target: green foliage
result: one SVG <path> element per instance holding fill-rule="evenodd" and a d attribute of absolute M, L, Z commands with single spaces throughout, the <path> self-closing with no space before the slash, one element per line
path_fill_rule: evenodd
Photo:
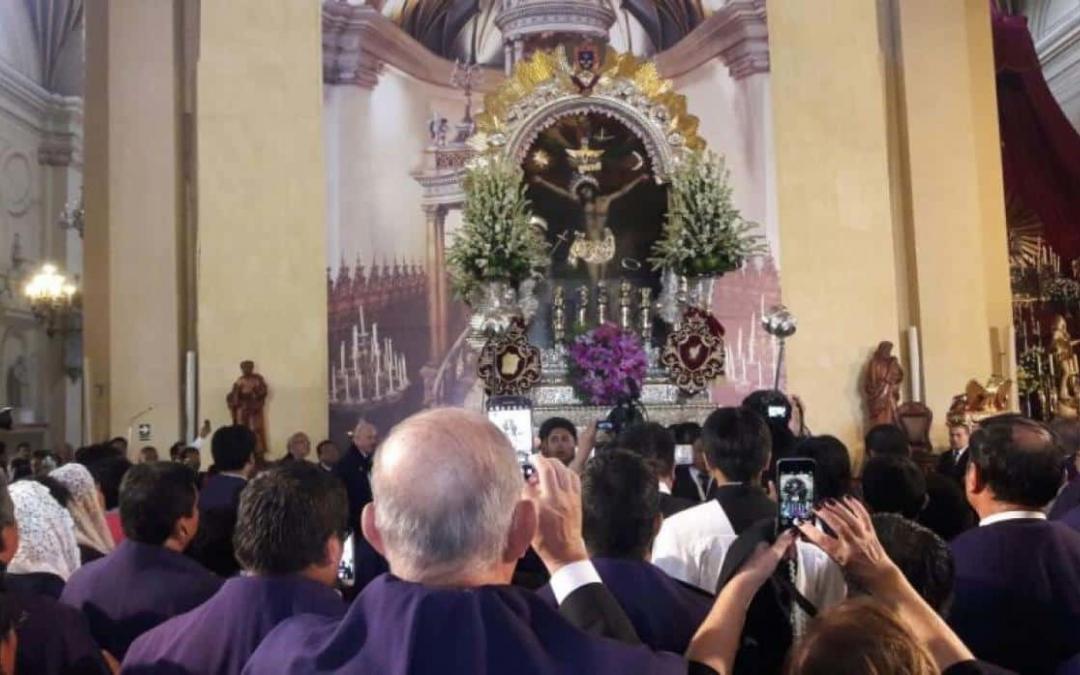
<path fill-rule="evenodd" d="M 527 199 L 521 169 L 504 160 L 483 160 L 470 167 L 464 183 L 466 197 L 463 213 L 463 225 L 457 232 L 447 254 L 452 286 L 456 294 L 467 302 L 478 287 L 488 282 L 503 281 L 516 286 L 531 276 L 540 276 L 548 262 L 547 245 L 540 230 L 533 222 L 533 216 Z"/>
<path fill-rule="evenodd" d="M 672 172 L 667 217 L 661 236 L 654 245 L 650 262 L 654 270 L 669 268 L 682 276 L 719 275 L 740 268 L 747 257 L 765 252 L 766 248 L 761 237 L 753 233 L 757 225 L 745 220 L 733 203 L 729 175 L 722 158 L 710 152 L 695 151 L 687 155 Z"/>

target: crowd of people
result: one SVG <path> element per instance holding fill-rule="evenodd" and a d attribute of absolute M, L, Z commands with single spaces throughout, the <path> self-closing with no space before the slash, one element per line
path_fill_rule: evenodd
<path fill-rule="evenodd" d="M 950 426 L 950 448 L 928 467 L 896 426 L 875 426 L 865 437 L 866 458 L 857 472 L 847 447 L 835 437 L 809 435 L 796 408 L 778 392 L 757 392 L 738 407 L 717 408 L 703 422 L 668 426 L 630 418 L 608 438 L 558 417 L 544 421 L 530 466 L 523 468 L 500 430 L 479 413 L 448 408 L 425 411 L 402 421 L 381 441 L 374 425 L 359 420 L 345 448 L 298 433 L 287 439 L 285 458 L 259 466 L 254 433 L 243 426 L 205 427 L 194 444 L 176 444 L 163 462 L 152 447 L 140 449 L 133 464 L 123 439 L 79 449 L 23 470 L 35 453 L 19 447 L 0 486 L 0 672 L 5 674 L 518 673 L 745 673 L 905 675 L 987 673 L 1080 674 L 1080 481 L 1075 480 L 1080 421 L 1058 421 L 1048 426 L 1013 414 Z M 813 459 L 814 515 L 779 528 L 775 465 L 785 459 Z M 207 444 L 213 464 L 200 471 Z"/>

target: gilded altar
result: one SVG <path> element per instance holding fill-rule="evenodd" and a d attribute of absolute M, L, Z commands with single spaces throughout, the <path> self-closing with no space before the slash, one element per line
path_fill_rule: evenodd
<path fill-rule="evenodd" d="M 505 158 L 522 169 L 530 206 L 542 222 L 551 262 L 545 281 L 530 287 L 528 341 L 540 347 L 540 380 L 528 388 L 538 422 L 554 414 L 584 425 L 607 414 L 611 407 L 586 404 L 571 381 L 566 348 L 576 335 L 602 324 L 612 323 L 639 336 L 649 361 L 638 397 L 650 419 L 665 424 L 702 420 L 713 408 L 708 385 L 722 378 L 724 362 L 722 331 L 718 324 L 681 336 L 685 344 L 674 347 L 677 362 L 680 347 L 694 358 L 712 358 L 706 370 L 710 380 L 686 378 L 678 385 L 662 359 L 670 335 L 683 324 L 682 311 L 695 304 L 706 308 L 712 301 L 711 284 L 705 292 L 672 274 L 654 270 L 649 259 L 668 211 L 667 179 L 686 153 L 705 146 L 697 133 L 698 119 L 687 112 L 687 100 L 658 74 L 655 63 L 588 44 L 537 52 L 528 60 L 518 63 L 508 81 L 485 98 L 483 113 L 476 117 L 477 131 L 469 142 L 479 158 Z M 490 315 L 489 307 L 474 307 L 474 316 Z"/>

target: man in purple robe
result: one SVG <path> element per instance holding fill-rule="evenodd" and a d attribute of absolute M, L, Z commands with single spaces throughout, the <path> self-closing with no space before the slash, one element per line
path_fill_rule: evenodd
<path fill-rule="evenodd" d="M 642 642 L 654 649 L 682 653 L 686 651 L 691 639 L 713 605 L 714 597 L 699 589 L 672 578 L 648 561 L 653 540 L 661 524 L 660 497 L 654 472 L 641 457 L 624 450 L 615 450 L 595 457 L 587 464 L 582 478 L 583 536 L 593 563 L 602 579 L 628 616 Z M 550 586 L 545 586 L 539 593 L 554 606 L 554 598 Z"/>
<path fill-rule="evenodd" d="M 235 539 L 237 557 L 247 574 L 228 580 L 212 598 L 193 610 L 173 618 L 142 635 L 131 645 L 123 662 L 124 674 L 214 675 L 237 675 L 260 642 L 279 622 L 298 614 L 311 614 L 338 619 L 344 614 L 345 604 L 334 588 L 347 529 L 347 503 L 345 490 L 336 478 L 308 461 L 294 461 L 277 465 L 253 479 L 241 494 Z"/>
<path fill-rule="evenodd" d="M 129 646 L 138 636 L 169 618 L 200 605 L 217 591 L 223 581 L 183 554 L 198 528 L 196 475 L 187 466 L 169 462 L 135 465 L 125 475 L 120 488 L 120 514 L 126 539 L 111 553 L 82 567 L 71 576 L 60 600 L 82 611 L 89 621 L 92 634 L 100 646 L 118 660 L 122 660 Z"/>
<path fill-rule="evenodd" d="M 9 587 L 2 590 L 9 608 L 18 618 L 15 629 L 18 644 L 14 672 L 38 675 L 106 675 L 110 672 L 98 647 L 91 636 L 86 619 L 79 611 L 61 603 L 48 595 L 27 589 L 15 590 Z M 19 537 L 13 503 L 6 484 L 0 480 L 0 565 L 7 566 L 14 557 L 19 545 Z"/>
<path fill-rule="evenodd" d="M 372 474 L 373 502 L 364 509 L 361 520 L 364 535 L 387 559 L 392 573 L 378 577 L 358 596 L 342 620 L 302 615 L 282 623 L 263 640 L 243 671 L 252 675 L 271 672 L 286 675 L 322 672 L 372 672 L 386 675 L 495 672 L 568 674 L 581 673 L 687 673 L 687 662 L 678 656 L 587 634 L 581 626 L 631 641 L 637 638 L 601 583 L 587 555 L 581 533 L 580 482 L 575 474 L 555 460 L 535 457 L 536 479 L 526 484 L 509 441 L 483 415 L 462 410 L 438 409 L 417 414 L 395 427 L 376 455 Z M 508 586 L 516 562 L 531 543 L 551 573 L 551 587 L 560 607 L 557 612 L 531 591 Z"/>
<path fill-rule="evenodd" d="M 1053 436 L 1042 424 L 1011 414 L 985 421 L 971 438 L 965 488 L 968 499 L 980 518 L 979 526 L 960 535 L 951 544 L 956 566 L 955 596 L 948 622 L 978 658 L 1027 675 L 1055 672 L 1059 665 L 1080 652 L 1080 534 L 1060 522 L 1048 521 L 1042 509 L 1055 497 L 1063 477 L 1063 455 Z"/>

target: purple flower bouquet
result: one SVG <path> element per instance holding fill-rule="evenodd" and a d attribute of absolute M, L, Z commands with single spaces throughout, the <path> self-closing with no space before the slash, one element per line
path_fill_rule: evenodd
<path fill-rule="evenodd" d="M 569 370 L 576 393 L 588 403 L 599 406 L 614 405 L 630 397 L 634 391 L 639 391 L 647 371 L 647 355 L 638 336 L 611 323 L 605 323 L 577 337 L 569 346 Z"/>

